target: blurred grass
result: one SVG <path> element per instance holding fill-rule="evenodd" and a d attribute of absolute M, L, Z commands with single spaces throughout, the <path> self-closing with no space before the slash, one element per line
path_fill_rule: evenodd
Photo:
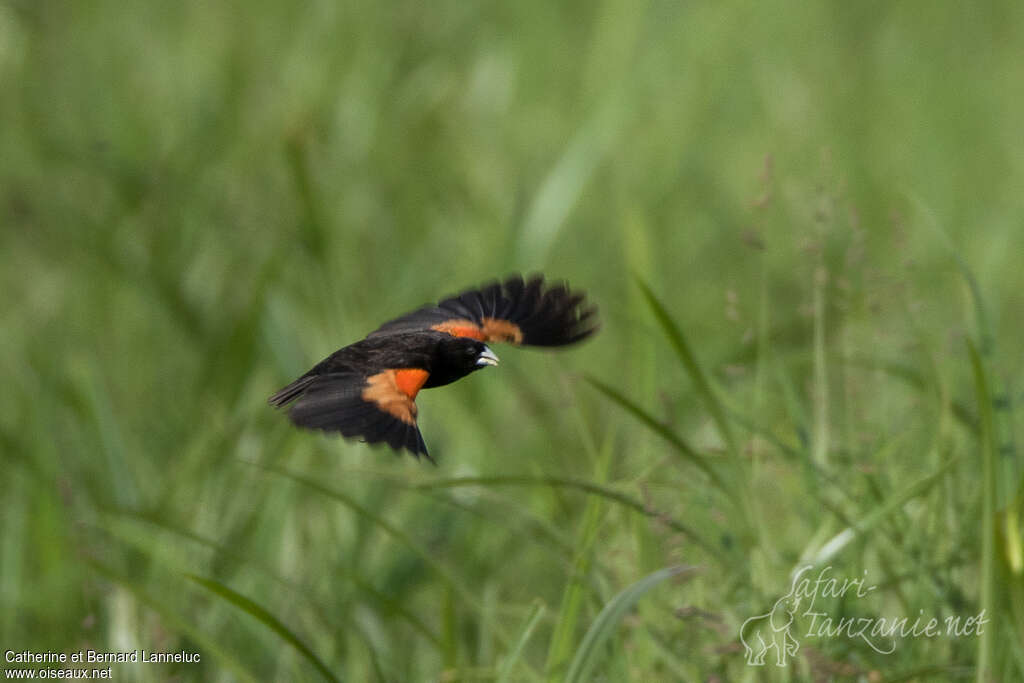
<path fill-rule="evenodd" d="M 318 664 L 346 680 L 558 680 L 584 670 L 572 664 L 606 604 L 645 577 L 681 563 L 702 568 L 691 580 L 654 587 L 583 662 L 605 680 L 1016 680 L 1024 676 L 1019 432 L 1022 385 L 1024 198 L 1022 6 L 1009 2 L 952 6 L 925 2 L 804 4 L 520 3 L 93 3 L 0 1 L 0 464 L 0 641 L 5 649 L 201 650 L 202 663 L 121 669 L 134 680 L 319 680 Z M 501 368 L 421 397 L 421 426 L 438 469 L 356 444 L 292 431 L 264 397 L 320 358 L 388 318 L 453 291 L 512 271 L 540 271 L 583 288 L 602 306 L 603 330 L 592 342 L 564 354 L 506 351 Z M 827 604 L 833 615 L 990 615 L 983 638 L 903 640 L 890 656 L 848 639 L 806 640 L 788 670 L 746 668 L 736 635 L 745 618 L 769 610 L 805 558 L 829 559 L 835 574 L 879 585 L 869 602 Z"/>

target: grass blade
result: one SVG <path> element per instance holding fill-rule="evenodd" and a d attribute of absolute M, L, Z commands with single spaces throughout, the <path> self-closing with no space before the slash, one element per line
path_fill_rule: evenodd
<path fill-rule="evenodd" d="M 688 461 L 703 471 L 716 486 L 727 495 L 732 496 L 732 491 L 725 483 L 721 476 L 712 466 L 705 457 L 700 454 L 671 430 L 615 389 L 591 376 L 586 376 L 586 380 L 593 386 L 637 418 L 658 435 L 662 437 L 675 447 L 676 451 Z"/>
<path fill-rule="evenodd" d="M 276 617 L 266 609 L 252 600 L 215 580 L 192 574 L 185 574 L 186 578 L 200 585 L 244 611 L 279 635 L 283 640 L 291 645 L 319 671 L 328 681 L 340 681 L 304 642 L 302 641 Z"/>
<path fill-rule="evenodd" d="M 329 234 L 325 227 L 325 222 L 309 166 L 307 136 L 300 132 L 292 135 L 286 142 L 285 154 L 298 197 L 302 215 L 300 225 L 302 242 L 309 255 L 323 263 L 324 254 L 330 252 L 327 248 Z"/>
<path fill-rule="evenodd" d="M 565 225 L 566 220 L 586 185 L 599 165 L 608 148 L 618 134 L 622 107 L 614 89 L 611 96 L 575 133 L 559 159 L 540 185 L 527 212 L 520 234 L 517 256 L 525 263 L 542 263 L 546 261 L 552 245 Z"/>
<path fill-rule="evenodd" d="M 716 546 L 702 537 L 697 531 L 674 519 L 653 511 L 640 500 L 607 486 L 586 480 L 549 476 L 542 477 L 526 476 L 491 476 L 489 477 L 459 477 L 444 479 L 437 479 L 411 486 L 416 489 L 451 488 L 466 486 L 486 486 L 505 485 L 548 486 L 575 489 L 596 495 L 634 510 L 648 517 L 655 517 L 674 530 L 687 536 L 694 544 L 699 546 L 710 554 L 722 560 L 721 554 Z"/>
<path fill-rule="evenodd" d="M 888 376 L 899 380 L 911 387 L 922 392 L 928 390 L 925 376 L 919 371 L 906 363 L 886 359 L 865 354 L 859 354 L 846 358 L 844 362 L 852 366 L 868 370 L 877 370 L 884 373 Z M 979 428 L 977 422 L 977 418 L 965 404 L 955 400 L 950 400 L 949 406 L 951 413 L 962 426 L 977 435 Z"/>
<path fill-rule="evenodd" d="M 852 524 L 823 544 L 816 554 L 808 560 L 811 564 L 822 565 L 828 562 L 856 537 L 864 535 L 892 513 L 902 508 L 908 502 L 927 493 L 953 466 L 958 458 L 949 458 L 939 469 L 907 487 L 902 493 L 892 496 L 888 502 L 874 510 L 858 522 Z"/>
<path fill-rule="evenodd" d="M 825 317 L 826 313 L 825 292 L 827 279 L 822 252 L 818 251 L 818 264 L 815 268 L 812 287 L 813 329 L 812 356 L 813 360 L 812 391 L 813 422 L 811 446 L 811 461 L 821 468 L 827 466 L 830 437 L 829 398 L 828 378 L 825 345 Z"/>
<path fill-rule="evenodd" d="M 996 575 L 994 537 L 995 531 L 993 527 L 995 519 L 996 493 L 995 475 L 996 461 L 994 438 L 994 420 L 988 382 L 981 355 L 972 340 L 968 339 L 967 344 L 974 377 L 978 405 L 981 446 L 980 451 L 983 474 L 981 532 L 982 548 L 980 572 L 980 600 L 982 609 L 991 619 L 995 619 L 994 604 Z M 991 680 L 994 674 L 993 663 L 993 629 L 985 629 L 979 636 L 977 670 L 977 682 L 982 683 Z"/>
<path fill-rule="evenodd" d="M 255 682 L 257 678 L 250 673 L 241 662 L 214 640 L 208 637 L 168 605 L 155 598 L 138 583 L 122 575 L 113 569 L 93 558 L 85 557 L 85 563 L 106 579 L 121 586 L 128 591 L 140 602 L 161 616 L 164 622 L 176 629 L 200 646 L 204 654 L 208 652 L 211 654 L 240 680 Z"/>
<path fill-rule="evenodd" d="M 684 335 L 669 314 L 667 310 L 646 283 L 637 276 L 636 281 L 661 328 L 665 333 L 694 384 L 697 391 L 702 397 L 718 429 L 734 457 L 738 457 L 739 451 L 727 419 L 726 413 Z"/>
<path fill-rule="evenodd" d="M 537 625 L 545 614 L 546 609 L 543 603 L 536 601 L 528 614 L 525 624 L 512 649 L 504 660 L 497 676 L 496 683 L 506 683 L 512 680 L 511 676 L 517 662 L 521 657 L 527 643 L 531 637 Z"/>
<path fill-rule="evenodd" d="M 643 595 L 660 583 L 671 577 L 684 572 L 693 571 L 693 567 L 677 566 L 659 570 L 638 581 L 625 589 L 609 601 L 601 611 L 584 637 L 574 657 L 564 681 L 568 683 L 574 683 L 592 680 L 591 674 L 599 660 L 604 645 L 614 633 L 622 619 Z"/>
<path fill-rule="evenodd" d="M 594 546 L 598 537 L 597 533 L 601 518 L 603 500 L 597 497 L 588 499 L 580 529 L 578 533 L 579 540 L 572 571 L 563 590 L 561 604 L 554 631 L 549 644 L 547 662 L 545 667 L 550 683 L 557 683 L 560 679 L 560 675 L 569 659 L 578 620 L 583 608 L 586 590 L 585 581 L 590 570 L 595 553 Z"/>
<path fill-rule="evenodd" d="M 283 476 L 342 504 L 357 514 L 380 528 L 423 560 L 427 566 L 431 567 L 444 584 L 463 600 L 465 604 L 477 612 L 482 613 L 482 604 L 465 588 L 466 582 L 459 580 L 429 552 L 417 544 L 400 529 L 342 492 L 327 486 L 319 482 L 291 471 L 286 468 L 244 460 L 243 462 Z"/>

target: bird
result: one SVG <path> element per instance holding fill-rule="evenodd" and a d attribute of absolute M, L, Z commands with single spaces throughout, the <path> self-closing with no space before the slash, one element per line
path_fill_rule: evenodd
<path fill-rule="evenodd" d="M 548 283 L 538 274 L 525 279 L 520 274 L 463 291 L 386 322 L 363 339 L 337 350 L 267 399 L 271 406 L 287 409 L 288 418 L 298 427 L 332 433 L 374 444 L 385 444 L 398 453 L 405 451 L 417 458 L 421 455 L 432 461 L 417 423 L 418 408 L 415 402 L 419 390 L 445 386 L 483 368 L 497 366 L 500 360 L 487 344 L 506 343 L 518 346 L 561 347 L 583 341 L 599 330 L 596 306 L 587 301 L 585 293 L 573 290 L 563 281 Z"/>

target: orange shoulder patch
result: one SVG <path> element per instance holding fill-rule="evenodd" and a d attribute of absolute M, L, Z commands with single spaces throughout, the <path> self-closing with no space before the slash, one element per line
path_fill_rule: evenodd
<path fill-rule="evenodd" d="M 417 408 L 410 395 L 400 388 L 397 376 L 400 371 L 392 370 L 386 370 L 366 378 L 366 385 L 361 394 L 361 398 L 365 401 L 374 403 L 381 410 L 409 425 L 415 425 L 417 412 Z M 426 381 L 426 371 L 418 371 L 424 374 L 421 384 Z M 406 387 L 411 386 L 407 378 L 404 383 Z"/>
<path fill-rule="evenodd" d="M 417 368 L 404 368 L 395 371 L 395 382 L 398 389 L 412 400 L 414 400 L 419 391 L 426 382 L 430 374 L 425 370 Z"/>

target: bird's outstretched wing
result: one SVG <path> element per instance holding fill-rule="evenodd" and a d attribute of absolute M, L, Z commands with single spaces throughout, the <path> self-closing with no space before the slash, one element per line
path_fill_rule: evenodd
<path fill-rule="evenodd" d="M 272 396 L 268 402 L 279 407 L 290 403 L 289 416 L 296 425 L 308 428 L 340 433 L 345 437 L 360 438 L 368 443 L 384 442 L 396 450 L 406 449 L 417 457 L 421 454 L 429 456 L 416 422 L 417 411 L 415 396 L 428 378 L 427 371 L 416 368 L 387 369 L 369 376 L 347 372 L 305 375 Z"/>
<path fill-rule="evenodd" d="M 427 305 L 386 323 L 368 336 L 375 337 L 397 333 L 430 329 L 489 342 L 500 342 L 531 346 L 561 346 L 581 341 L 595 332 L 598 328 L 595 306 L 585 304 L 585 294 L 571 291 L 565 283 L 558 282 L 546 286 L 542 276 L 536 275 L 525 281 L 519 276 L 510 277 L 503 282 L 496 282 L 449 297 L 434 305 Z"/>

